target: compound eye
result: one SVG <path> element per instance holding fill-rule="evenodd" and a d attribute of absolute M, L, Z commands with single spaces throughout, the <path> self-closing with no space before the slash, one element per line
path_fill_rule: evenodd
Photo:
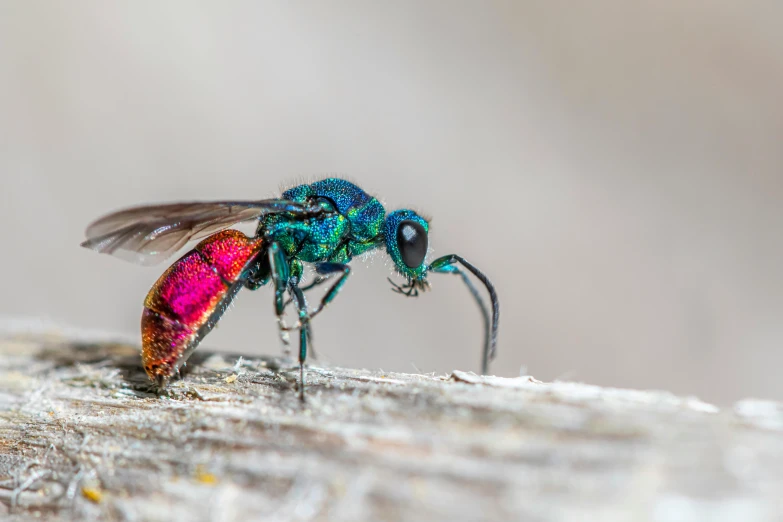
<path fill-rule="evenodd" d="M 410 220 L 405 220 L 399 223 L 397 230 L 397 242 L 401 257 L 406 266 L 412 269 L 418 268 L 423 263 L 428 247 L 428 242 L 427 233 L 424 228 L 419 222 Z"/>

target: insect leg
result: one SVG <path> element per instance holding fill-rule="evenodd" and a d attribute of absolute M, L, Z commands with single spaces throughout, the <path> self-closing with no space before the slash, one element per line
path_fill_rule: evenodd
<path fill-rule="evenodd" d="M 497 338 L 499 314 L 499 301 L 494 287 L 486 275 L 462 257 L 454 254 L 439 257 L 428 266 L 428 271 L 432 271 L 438 273 L 460 273 L 474 296 L 482 309 L 486 316 L 486 310 L 482 301 L 478 298 L 478 294 L 474 286 L 470 283 L 465 274 L 454 264 L 458 263 L 468 270 L 484 284 L 490 296 L 492 307 L 491 331 L 488 327 L 488 322 L 485 318 L 485 338 L 489 338 L 489 343 L 485 342 L 482 363 L 482 374 L 488 374 L 489 361 L 495 357 L 496 351 Z"/>
<path fill-rule="evenodd" d="M 302 290 L 297 285 L 293 284 L 289 286 L 289 290 L 293 297 L 296 308 L 299 316 L 300 348 L 299 356 L 300 372 L 300 401 L 304 402 L 305 381 L 304 364 L 306 359 L 307 353 L 308 340 L 310 336 L 310 322 L 308 317 L 307 304 Z"/>
<path fill-rule="evenodd" d="M 320 263 L 315 266 L 318 275 L 325 276 L 324 280 L 333 274 L 342 273 L 330 288 L 323 297 L 320 304 L 310 315 L 311 319 L 323 310 L 337 295 L 345 283 L 351 271 L 349 266 L 345 264 L 333 263 Z"/>
<path fill-rule="evenodd" d="M 299 287 L 302 291 L 302 292 L 306 292 L 320 285 L 325 282 L 328 278 L 318 275 L 315 279 L 306 285 Z M 293 297 L 289 297 L 284 306 L 287 308 L 288 306 L 293 303 L 294 299 Z"/>
<path fill-rule="evenodd" d="M 289 286 L 290 276 L 289 266 L 285 254 L 277 242 L 272 242 L 268 249 L 271 277 L 274 285 L 275 299 L 274 303 L 280 337 L 285 347 L 287 353 L 289 353 L 289 341 L 287 331 L 290 329 L 285 325 L 283 320 L 285 307 L 284 295 Z"/>
<path fill-rule="evenodd" d="M 319 275 L 315 278 L 315 279 L 306 285 L 301 287 L 298 287 L 304 292 L 309 291 L 309 290 L 318 286 L 327 280 L 326 279 L 326 278 Z"/>
<path fill-rule="evenodd" d="M 433 269 L 433 272 L 440 273 L 452 273 L 459 276 L 467 287 L 481 311 L 483 317 L 485 337 L 484 341 L 483 354 L 489 353 L 490 345 L 490 315 L 485 302 L 481 296 L 478 289 L 464 271 L 459 266 L 453 265 L 448 265 L 439 269 Z"/>
<path fill-rule="evenodd" d="M 306 286 L 298 289 L 302 291 L 308 290 L 325 282 L 332 275 L 340 273 L 341 274 L 335 283 L 329 289 L 323 297 L 318 307 L 306 317 L 310 320 L 321 312 L 337 295 L 345 283 L 351 271 L 349 266 L 345 264 L 326 262 L 315 264 L 315 268 L 318 275 L 316 279 Z M 301 318 L 297 325 L 291 327 L 287 327 L 288 331 L 301 327 L 302 323 Z"/>
<path fill-rule="evenodd" d="M 304 292 L 306 292 L 326 282 L 331 274 L 344 271 L 343 266 L 347 268 L 345 264 L 324 262 L 315 264 L 316 272 L 316 277 L 306 285 L 298 287 Z M 289 300 L 285 302 L 286 307 L 293 302 L 293 298 L 289 298 Z"/>

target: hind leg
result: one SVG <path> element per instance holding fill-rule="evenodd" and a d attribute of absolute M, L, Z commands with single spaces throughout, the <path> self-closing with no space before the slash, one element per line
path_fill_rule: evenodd
<path fill-rule="evenodd" d="M 303 403 L 305 399 L 305 378 L 304 365 L 307 355 L 308 341 L 311 335 L 310 323 L 308 315 L 307 306 L 303 291 L 296 284 L 291 284 L 289 290 L 293 297 L 294 301 L 299 317 L 299 322 L 301 326 L 299 327 L 300 347 L 299 354 L 300 376 L 300 399 Z"/>
<path fill-rule="evenodd" d="M 288 331 L 292 329 L 285 325 L 284 318 L 286 303 L 284 299 L 285 293 L 290 285 L 291 277 L 289 265 L 284 252 L 277 242 L 272 242 L 269 247 L 268 252 L 270 269 L 269 274 L 273 283 L 274 289 L 274 308 L 277 319 L 279 334 L 281 340 L 284 346 L 286 356 L 290 355 L 290 344 Z"/>
<path fill-rule="evenodd" d="M 270 271 L 275 293 L 274 298 L 274 306 L 280 332 L 286 345 L 288 344 L 287 331 L 294 329 L 286 326 L 283 321 L 286 303 L 284 299 L 286 290 L 291 294 L 299 316 L 299 328 L 300 346 L 299 355 L 300 377 L 300 400 L 304 402 L 304 392 L 305 382 L 304 365 L 307 354 L 308 341 L 310 334 L 309 320 L 306 302 L 303 292 L 297 285 L 301 272 L 301 263 L 295 263 L 294 268 L 297 273 L 293 276 L 285 255 L 278 243 L 274 242 L 269 246 Z"/>

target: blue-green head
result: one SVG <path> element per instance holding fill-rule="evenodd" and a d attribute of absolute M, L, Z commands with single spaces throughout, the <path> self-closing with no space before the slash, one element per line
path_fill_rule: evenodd
<path fill-rule="evenodd" d="M 427 221 L 412 210 L 402 209 L 388 214 L 384 223 L 384 237 L 387 251 L 395 266 L 396 271 L 407 278 L 409 282 L 417 283 L 423 289 L 426 285 L 426 275 L 427 267 L 425 260 L 428 249 L 428 234 L 429 226 Z"/>
<path fill-rule="evenodd" d="M 383 225 L 383 234 L 387 251 L 395 266 L 396 271 L 406 278 L 407 282 L 401 285 L 389 279 L 393 291 L 411 297 L 417 296 L 419 292 L 429 288 L 427 277 L 428 273 L 447 273 L 460 275 L 463 281 L 468 287 L 483 315 L 485 327 L 485 338 L 482 365 L 482 373 L 487 374 L 489 361 L 494 357 L 497 339 L 499 312 L 499 301 L 494 287 L 486 275 L 460 255 L 448 254 L 433 260 L 428 264 L 426 260 L 428 249 L 428 221 L 411 210 L 403 209 L 390 213 L 386 218 Z M 485 286 L 489 294 L 491 303 L 491 315 L 476 287 L 471 282 L 463 268 L 481 281 Z"/>

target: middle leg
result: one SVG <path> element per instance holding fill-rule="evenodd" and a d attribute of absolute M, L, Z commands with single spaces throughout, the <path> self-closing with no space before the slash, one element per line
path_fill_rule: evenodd
<path fill-rule="evenodd" d="M 329 280 L 332 275 L 340 274 L 337 280 L 327 291 L 322 298 L 318 306 L 311 312 L 307 313 L 307 321 L 309 321 L 321 312 L 327 305 L 333 301 L 344 285 L 351 272 L 350 267 L 345 264 L 326 262 L 315 264 L 317 276 L 312 282 L 303 287 L 297 287 L 297 289 L 303 292 L 309 290 L 318 286 Z M 284 328 L 288 330 L 292 330 L 300 328 L 303 323 L 300 317 L 300 321 L 294 326 Z M 295 300 L 293 293 L 291 299 L 285 303 L 286 306 Z"/>

